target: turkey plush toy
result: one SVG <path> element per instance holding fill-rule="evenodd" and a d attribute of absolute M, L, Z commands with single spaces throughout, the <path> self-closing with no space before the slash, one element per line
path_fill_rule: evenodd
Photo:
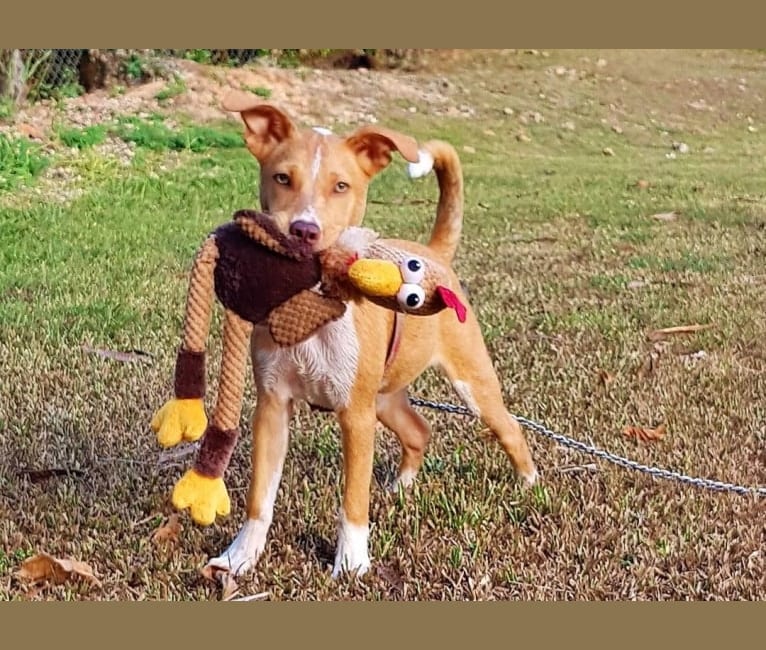
<path fill-rule="evenodd" d="M 176 509 L 190 508 L 192 519 L 203 526 L 230 512 L 230 501 L 223 477 L 237 440 L 251 330 L 254 325 L 265 324 L 276 344 L 285 347 L 300 344 L 324 325 L 344 315 L 348 301 L 362 296 L 388 309 L 411 314 L 429 315 L 451 307 L 462 322 L 465 318 L 465 307 L 449 288 L 446 268 L 435 260 L 417 256 L 379 238 L 375 232 L 358 226 L 346 229 L 335 245 L 316 253 L 306 243 L 282 233 L 267 214 L 242 209 L 234 214 L 233 220 L 212 231 L 198 251 L 192 268 L 187 298 L 182 342 L 176 358 L 174 389 L 175 396 L 157 411 L 150 423 L 160 445 L 166 447 L 203 438 L 195 463 L 174 486 L 172 501 Z M 223 347 L 217 400 L 210 423 L 204 409 L 206 382 L 206 345 L 215 295 L 224 308 Z"/>

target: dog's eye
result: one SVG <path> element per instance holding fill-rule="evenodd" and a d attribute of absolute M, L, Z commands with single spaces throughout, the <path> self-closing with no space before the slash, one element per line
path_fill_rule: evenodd
<path fill-rule="evenodd" d="M 400 265 L 400 270 L 405 283 L 418 284 L 423 280 L 425 273 L 425 265 L 421 259 L 415 257 L 411 257 L 404 260 Z"/>
<path fill-rule="evenodd" d="M 345 182 L 341 181 L 337 182 L 334 189 L 336 193 L 342 193 L 346 192 L 349 188 L 349 184 Z"/>
<path fill-rule="evenodd" d="M 399 304 L 404 308 L 408 310 L 414 310 L 419 308 L 425 303 L 425 291 L 418 285 L 405 283 L 400 288 L 396 296 Z"/>
<path fill-rule="evenodd" d="M 276 173 L 273 177 L 276 182 L 281 185 L 285 185 L 286 186 L 290 184 L 290 178 L 288 174 L 282 173 Z"/>

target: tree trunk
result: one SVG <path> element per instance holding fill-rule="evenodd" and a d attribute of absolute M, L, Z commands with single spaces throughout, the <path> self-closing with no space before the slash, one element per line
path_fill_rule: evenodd
<path fill-rule="evenodd" d="M 24 64 L 20 49 L 14 49 L 1 58 L 6 59 L 0 66 L 0 96 L 10 99 L 16 105 L 20 104 L 25 98 L 27 91 L 26 82 L 24 75 Z"/>

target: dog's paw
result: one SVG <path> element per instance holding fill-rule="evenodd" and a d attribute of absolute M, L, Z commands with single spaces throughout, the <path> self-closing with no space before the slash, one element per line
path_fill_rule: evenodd
<path fill-rule="evenodd" d="M 415 482 L 417 474 L 413 469 L 405 469 L 400 472 L 397 477 L 393 480 L 389 486 L 389 491 L 395 494 L 399 492 L 399 489 L 406 490 L 412 487 Z"/>
<path fill-rule="evenodd" d="M 539 483 L 539 474 L 536 468 L 534 467 L 526 473 L 520 473 L 519 478 L 521 482 L 523 488 L 531 488 Z"/>
<path fill-rule="evenodd" d="M 189 508 L 191 517 L 197 524 L 205 526 L 212 524 L 217 515 L 226 516 L 230 513 L 231 505 L 228 493 L 222 478 L 212 478 L 201 475 L 195 469 L 189 469 L 175 485 L 172 495 L 172 502 L 175 508 L 182 510 Z"/>
<path fill-rule="evenodd" d="M 265 547 L 266 535 L 269 525 L 261 520 L 248 520 L 243 526 L 237 536 L 222 554 L 208 561 L 206 568 L 226 571 L 235 576 L 244 574 L 251 570 Z"/>
<path fill-rule="evenodd" d="M 372 567 L 368 552 L 368 538 L 369 530 L 367 526 L 359 526 L 351 524 L 346 520 L 345 515 L 341 514 L 336 555 L 332 575 L 335 579 L 339 578 L 344 572 L 355 573 L 357 578 L 363 575 Z"/>
<path fill-rule="evenodd" d="M 203 434 L 207 426 L 207 418 L 204 408 L 203 399 L 172 399 L 156 412 L 151 421 L 151 426 L 157 435 L 158 443 L 164 447 L 170 447 L 178 444 L 182 441 L 193 442 L 199 439 Z"/>

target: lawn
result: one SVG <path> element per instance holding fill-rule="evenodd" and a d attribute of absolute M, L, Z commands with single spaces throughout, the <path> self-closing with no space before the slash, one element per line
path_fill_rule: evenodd
<path fill-rule="evenodd" d="M 541 422 L 560 433 L 648 465 L 748 486 L 766 485 L 766 264 L 766 112 L 766 54 L 740 51 L 473 52 L 410 73 L 368 72 L 382 81 L 405 77 L 419 84 L 442 83 L 457 111 L 434 115 L 430 104 L 391 94 L 377 108 L 378 121 L 422 139 L 447 138 L 461 153 L 466 185 L 465 227 L 456 267 L 467 284 L 511 412 Z M 237 209 L 257 205 L 257 165 L 237 138 L 238 124 L 133 116 L 87 131 L 74 124 L 62 124 L 46 150 L 0 133 L 0 448 L 0 600 L 216 600 L 223 590 L 200 575 L 200 567 L 228 544 L 242 522 L 250 468 L 250 438 L 243 434 L 226 477 L 234 507 L 230 516 L 203 530 L 183 514 L 167 542 L 154 536 L 173 513 L 167 495 L 193 457 L 162 454 L 148 426 L 152 413 L 171 395 L 173 366 L 181 330 L 188 269 L 202 237 Z M 522 492 L 501 449 L 470 418 L 425 410 L 435 430 L 422 475 L 412 490 L 394 496 L 383 489 L 398 464 L 398 445 L 389 431 L 378 434 L 371 508 L 371 572 L 359 581 L 330 579 L 341 478 L 340 435 L 332 417 L 301 410 L 296 416 L 269 542 L 254 572 L 237 579 L 237 593 L 275 600 L 658 600 L 764 600 L 766 501 L 761 497 L 721 493 L 656 479 L 566 448 L 526 431 L 543 480 L 537 488 Z M 423 239 L 430 231 L 437 196 L 434 178 L 412 183 L 400 157 L 372 183 L 365 223 L 387 235 Z M 42 552 L 88 562 L 99 578 L 32 586 L 15 575 L 24 559 Z M 457 403 L 446 381 L 430 370 L 413 385 L 413 395 Z M 656 428 L 661 424 L 666 435 L 648 443 L 623 435 L 626 427 Z M 212 329 L 210 375 L 215 378 L 220 354 L 220 309 Z M 104 140 L 121 142 L 133 153 L 124 164 L 101 149 Z M 689 325 L 710 326 L 689 334 L 650 336 L 656 329 Z M 247 432 L 255 398 L 249 379 L 242 425 Z M 156 101 L 171 116 L 174 94 Z M 178 95 L 195 93 L 178 82 Z"/>

